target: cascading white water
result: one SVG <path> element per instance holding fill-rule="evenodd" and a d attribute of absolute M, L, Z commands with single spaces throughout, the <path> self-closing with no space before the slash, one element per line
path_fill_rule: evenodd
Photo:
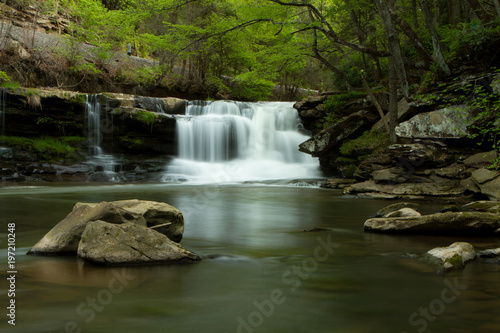
<path fill-rule="evenodd" d="M 113 155 L 105 154 L 101 147 L 103 130 L 101 127 L 101 112 L 102 106 L 100 102 L 100 95 L 86 95 L 85 110 L 89 152 L 89 164 L 93 165 L 98 171 L 103 171 L 107 176 L 107 180 L 114 181 L 120 180 L 117 176 L 116 171 L 118 164 Z M 106 118 L 106 125 L 112 129 L 112 119 Z M 109 122 L 111 126 L 108 125 Z"/>
<path fill-rule="evenodd" d="M 188 103 L 185 116 L 177 116 L 178 157 L 167 166 L 166 180 L 181 179 L 207 183 L 275 180 L 280 179 L 319 178 L 319 168 L 317 160 L 298 151 L 299 144 L 307 140 L 308 136 L 301 133 L 302 125 L 292 102 L 270 102 L 248 103 L 229 101 L 203 102 L 197 101 Z"/>

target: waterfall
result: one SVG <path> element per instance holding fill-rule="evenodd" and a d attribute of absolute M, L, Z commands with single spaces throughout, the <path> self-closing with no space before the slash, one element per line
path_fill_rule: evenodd
<path fill-rule="evenodd" d="M 218 182 L 232 182 L 306 178 L 319 178 L 319 168 L 317 160 L 298 151 L 299 144 L 310 138 L 303 133 L 303 128 L 298 115 L 291 102 L 270 102 L 248 103 L 229 101 L 217 101 L 213 102 L 196 101 L 188 103 L 185 116 L 177 116 L 178 157 L 167 166 L 165 181 L 177 179 L 211 183 Z"/>
<path fill-rule="evenodd" d="M 103 120 L 101 114 L 102 106 L 99 95 L 86 95 L 85 108 L 85 114 L 88 142 L 88 146 L 89 152 L 88 163 L 93 166 L 96 171 L 102 172 L 104 180 L 111 181 L 119 181 L 120 179 L 117 170 L 120 166 L 112 154 L 105 154 L 101 146 L 104 134 L 108 132 L 112 134 L 113 126 L 113 118 L 106 113 Z M 101 126 L 103 121 L 105 126 Z"/>

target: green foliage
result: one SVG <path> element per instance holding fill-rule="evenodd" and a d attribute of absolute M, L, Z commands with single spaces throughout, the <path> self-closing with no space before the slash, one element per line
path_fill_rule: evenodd
<path fill-rule="evenodd" d="M 11 82 L 11 80 L 10 76 L 6 73 L 2 71 L 0 71 L 0 86 L 3 87 L 3 84 Z"/>
<path fill-rule="evenodd" d="M 459 84 L 447 88 L 442 91 L 445 93 L 451 93 L 457 96 L 447 100 L 443 107 L 450 105 L 464 104 L 468 107 L 464 112 L 470 113 L 470 115 L 464 113 L 463 117 L 469 118 L 469 124 L 468 128 L 471 133 L 469 137 L 477 142 L 477 144 L 486 148 L 500 151 L 500 95 L 496 93 L 489 93 L 479 81 L 463 84 Z M 500 161 L 496 159 L 489 168 L 496 169 L 500 169 Z M 500 70 L 495 70 L 497 76 Z"/>
<path fill-rule="evenodd" d="M 349 92 L 347 93 L 337 94 L 330 97 L 323 103 L 324 107 L 325 114 L 324 121 L 324 128 L 325 128 L 341 120 L 341 117 L 336 113 L 340 110 L 346 106 L 349 102 L 354 100 L 360 98 L 366 97 L 366 93 L 358 92 Z"/>
<path fill-rule="evenodd" d="M 76 137 L 57 138 L 45 136 L 37 138 L 32 138 L 8 136 L 0 136 L 0 142 L 8 146 L 16 148 L 36 155 L 42 161 L 53 162 L 59 159 L 74 160 L 79 158 L 79 151 L 77 147 L 86 138 Z"/>
<path fill-rule="evenodd" d="M 232 88 L 232 93 L 237 99 L 256 101 L 263 100 L 267 100 L 271 93 L 275 85 L 274 83 L 268 80 L 261 78 L 258 73 L 252 72 L 247 72 L 236 77 L 234 84 Z"/>
<path fill-rule="evenodd" d="M 458 28 L 452 29 L 448 27 L 443 28 L 442 31 L 445 31 L 444 36 L 444 40 L 449 50 L 449 58 L 456 58 L 460 59 L 465 58 L 474 57 L 475 54 L 483 52 L 485 47 L 491 40 L 500 36 L 500 31 L 496 24 L 491 26 L 482 24 L 480 21 L 474 20 L 472 22 L 466 23 L 461 23 Z"/>
<path fill-rule="evenodd" d="M 325 110 L 327 112 L 335 112 L 340 109 L 346 106 L 348 102 L 359 98 L 364 98 L 368 94 L 361 92 L 350 92 L 346 93 L 333 95 L 324 102 Z"/>
<path fill-rule="evenodd" d="M 137 111 L 135 114 L 135 118 L 141 122 L 147 125 L 151 125 L 152 126 L 156 118 L 156 116 L 153 112 L 145 111 Z"/>
<path fill-rule="evenodd" d="M 390 141 L 389 137 L 385 131 L 378 131 L 370 130 L 365 132 L 359 137 L 355 139 L 351 140 L 344 141 L 340 147 L 340 151 L 342 155 L 352 157 L 360 157 L 365 156 L 381 148 L 385 148 L 389 145 Z"/>

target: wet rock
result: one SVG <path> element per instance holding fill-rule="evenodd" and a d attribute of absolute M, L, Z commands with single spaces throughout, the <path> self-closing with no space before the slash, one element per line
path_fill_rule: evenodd
<path fill-rule="evenodd" d="M 434 142 L 421 142 L 409 144 L 396 144 L 389 146 L 387 150 L 373 154 L 359 164 L 354 174 L 355 178 L 360 179 L 371 179 L 373 176 L 373 172 L 386 169 L 391 169 L 392 173 L 396 173 L 400 176 L 402 175 L 407 178 L 411 177 L 421 170 L 424 176 L 426 170 L 445 168 L 451 165 L 460 157 L 460 153 L 451 150 L 441 146 Z"/>
<path fill-rule="evenodd" d="M 480 258 L 493 258 L 500 257 L 500 248 L 495 248 L 497 249 L 490 249 L 478 252 L 477 253 L 477 257 Z"/>
<path fill-rule="evenodd" d="M 381 209 L 375 214 L 371 217 L 386 217 L 391 213 L 395 212 L 404 208 L 410 208 L 413 210 L 417 210 L 420 206 L 420 204 L 408 202 L 398 202 L 400 203 L 395 203 Z"/>
<path fill-rule="evenodd" d="M 467 263 L 474 260 L 476 256 L 476 253 L 473 246 L 471 244 L 464 242 L 456 242 L 447 247 L 441 247 L 435 248 L 427 252 L 423 259 L 429 263 L 437 265 L 440 269 L 439 272 L 447 272 L 453 270 L 459 269 L 463 269 Z"/>
<path fill-rule="evenodd" d="M 173 241 L 176 242 L 181 242 L 184 229 L 184 221 L 182 213 L 176 208 L 166 203 L 133 199 L 131 200 L 127 200 L 113 201 L 112 204 L 135 214 L 143 216 L 146 222 L 147 227 L 154 229 L 158 232 L 163 234 Z M 75 208 L 82 206 L 95 207 L 99 204 L 93 203 L 77 203 Z"/>
<path fill-rule="evenodd" d="M 416 115 L 416 116 L 405 122 L 399 124 L 395 130 L 397 136 L 401 138 L 445 139 L 458 139 L 467 138 L 470 134 L 467 128 L 470 123 L 468 117 L 469 113 L 466 106 L 462 105 L 463 106 L 453 106 L 443 109 Z"/>
<path fill-rule="evenodd" d="M 344 189 L 344 194 L 353 195 L 368 195 L 378 194 L 383 196 L 388 194 L 394 198 L 417 197 L 450 197 L 462 195 L 465 191 L 465 189 L 453 186 L 447 186 L 443 187 L 433 183 L 413 183 L 391 184 L 380 184 L 373 181 L 365 181 L 367 182 L 357 183 Z"/>
<path fill-rule="evenodd" d="M 364 231 L 392 233 L 418 233 L 441 234 L 482 234 L 494 236 L 496 230 L 500 228 L 500 215 L 491 213 L 481 212 L 446 212 L 416 217 L 371 218 L 364 222 Z"/>
<path fill-rule="evenodd" d="M 480 187 L 470 178 L 460 181 L 460 187 L 467 191 L 470 191 L 476 193 L 480 193 L 481 191 Z"/>
<path fill-rule="evenodd" d="M 186 106 L 186 100 L 182 99 L 169 97 L 167 98 L 157 98 L 141 96 L 134 96 L 134 107 L 139 108 L 153 112 L 171 114 L 185 114 Z"/>
<path fill-rule="evenodd" d="M 476 183 L 480 185 L 493 180 L 500 176 L 500 173 L 499 173 L 495 171 L 489 170 L 485 168 L 482 168 L 477 170 L 472 173 L 472 178 Z"/>
<path fill-rule="evenodd" d="M 465 166 L 470 167 L 486 167 L 492 164 L 498 157 L 498 152 L 496 151 L 492 151 L 488 152 L 482 152 L 471 156 L 464 160 L 464 162 Z"/>
<path fill-rule="evenodd" d="M 378 116 L 374 112 L 362 110 L 348 116 L 343 120 L 320 132 L 308 140 L 299 145 L 299 150 L 315 157 L 320 157 L 330 152 L 334 148 L 338 146 L 344 140 L 356 134 L 360 134 L 367 126 L 377 120 Z"/>
<path fill-rule="evenodd" d="M 421 214 L 413 209 L 409 208 L 403 208 L 396 211 L 390 213 L 383 217 L 391 218 L 398 217 L 416 217 L 421 216 Z"/>
<path fill-rule="evenodd" d="M 327 179 L 326 181 L 321 187 L 333 189 L 343 189 L 350 185 L 354 184 L 356 180 L 352 179 Z"/>
<path fill-rule="evenodd" d="M 78 248 L 78 255 L 82 258 L 88 261 L 100 264 L 109 265 L 122 265 L 156 263 L 177 262 L 190 262 L 200 260 L 200 257 L 194 253 L 185 249 L 178 243 L 174 242 L 164 235 L 156 231 L 149 228 L 131 223 L 115 224 L 102 221 L 93 221 L 87 225 L 81 237 Z"/>
<path fill-rule="evenodd" d="M 331 96 L 321 95 L 323 96 L 310 96 L 302 100 L 295 103 L 293 107 L 299 111 L 299 113 L 312 109 L 320 105 L 321 104 Z"/>
<path fill-rule="evenodd" d="M 493 180 L 480 185 L 479 186 L 481 190 L 481 193 L 485 195 L 491 200 L 496 200 L 496 201 L 500 200 L 500 177 L 497 177 L 497 178 Z"/>
<path fill-rule="evenodd" d="M 87 224 L 92 221 L 100 220 L 115 224 L 126 223 L 134 223 L 146 227 L 146 221 L 142 215 L 128 211 L 113 204 L 108 202 L 102 202 L 92 207 L 87 205 L 75 205 L 74 209 L 69 215 L 50 230 L 44 237 L 29 250 L 28 254 L 42 254 L 46 255 L 61 254 L 72 254 L 77 252 L 79 242 L 82 234 Z"/>
<path fill-rule="evenodd" d="M 484 212 L 495 213 L 500 214 L 500 202 L 496 201 L 475 201 L 462 206 L 460 209 L 462 211 L 473 211 Z"/>

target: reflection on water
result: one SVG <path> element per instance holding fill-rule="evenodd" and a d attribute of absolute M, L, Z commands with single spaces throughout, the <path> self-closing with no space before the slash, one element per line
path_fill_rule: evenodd
<path fill-rule="evenodd" d="M 17 324 L 15 329 L 2 322 L 5 332 L 112 332 L 399 332 L 418 332 L 426 325 L 425 332 L 498 332 L 500 328 L 500 266 L 479 261 L 469 264 L 464 271 L 443 276 L 427 271 L 408 258 L 407 253 L 420 254 L 436 246 L 446 246 L 457 240 L 472 242 L 477 248 L 498 247 L 500 240 L 493 238 L 464 238 L 417 236 L 395 236 L 363 233 L 362 226 L 364 220 L 389 202 L 373 200 L 354 200 L 339 196 L 338 192 L 312 188 L 257 186 L 196 186 L 142 185 L 82 186 L 51 186 L 28 188 L 3 188 L 0 192 L 1 225 L 16 222 L 18 280 L 16 296 Z M 165 265 L 119 268 L 108 268 L 90 265 L 72 257 L 47 257 L 25 256 L 26 251 L 68 213 L 77 201 L 111 201 L 131 198 L 162 201 L 178 207 L 185 215 L 187 224 L 182 245 L 204 257 L 203 262 L 187 265 Z M 450 282 L 466 287 L 450 302 L 441 301 L 442 293 Z M 6 259 L 5 240 L 6 230 L 2 230 L 1 257 Z M 439 205 L 425 203 L 423 208 L 429 212 L 437 210 Z M 330 228 L 323 232 L 301 232 L 315 227 Z M 431 320 L 425 319 L 419 311 L 428 307 Z M 0 272 L 6 272 L 5 259 L 1 259 Z"/>

